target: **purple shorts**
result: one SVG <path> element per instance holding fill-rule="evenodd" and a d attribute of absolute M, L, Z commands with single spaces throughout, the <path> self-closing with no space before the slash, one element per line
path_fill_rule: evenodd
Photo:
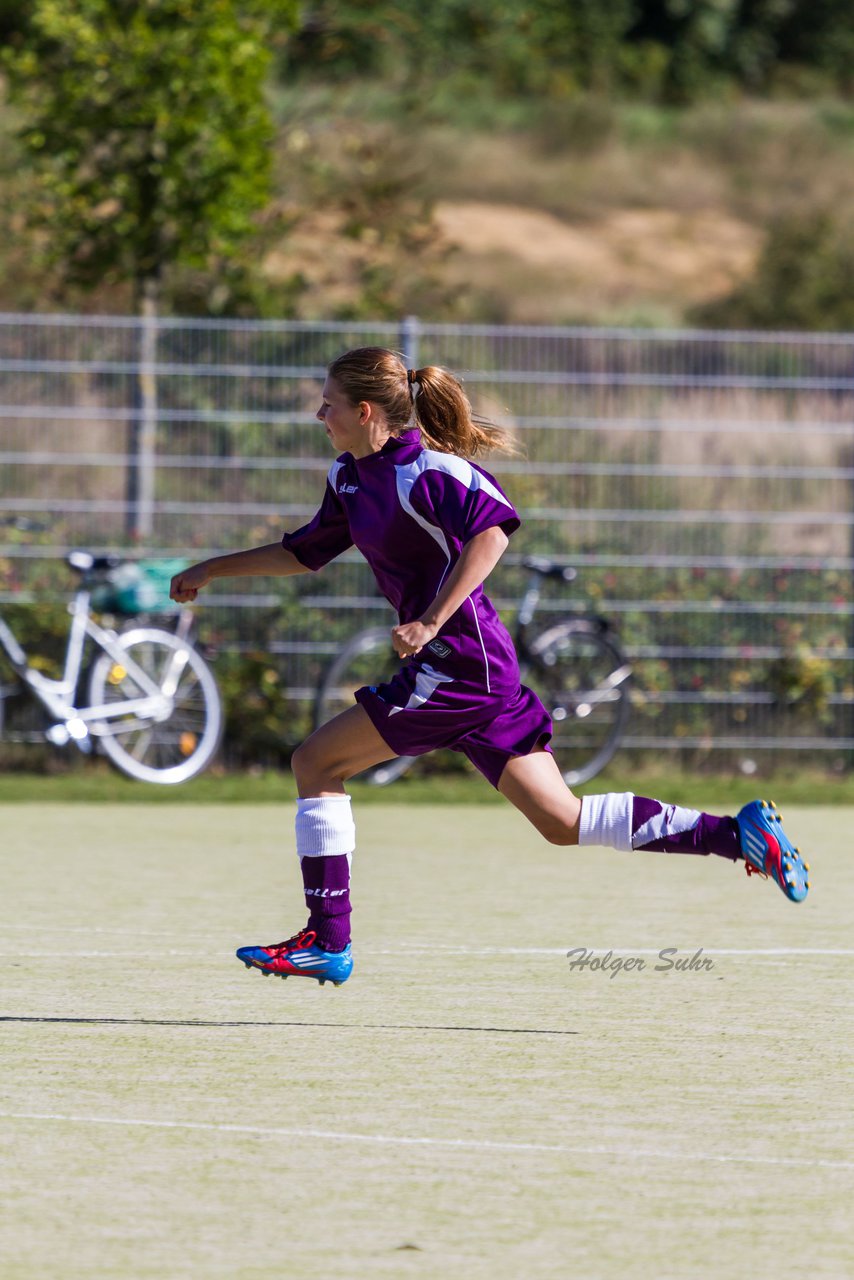
<path fill-rule="evenodd" d="M 487 694 L 464 681 L 446 677 L 428 665 L 409 664 L 387 683 L 358 689 L 354 695 L 395 755 L 420 755 L 442 747 L 462 752 L 496 789 L 503 769 L 510 758 L 527 755 L 537 748 L 547 748 L 552 732 L 550 716 L 534 692 L 520 684 L 512 694 Z"/>

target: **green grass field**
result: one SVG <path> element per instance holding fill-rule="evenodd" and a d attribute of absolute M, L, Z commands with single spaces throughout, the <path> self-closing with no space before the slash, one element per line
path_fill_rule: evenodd
<path fill-rule="evenodd" d="M 850 1276 L 854 1163 L 849 1082 L 854 869 L 846 809 L 784 809 L 788 827 L 811 859 L 813 887 L 808 903 L 794 907 L 774 888 L 719 860 L 550 848 L 508 807 L 364 806 L 357 814 L 355 975 L 343 988 L 263 978 L 234 960 L 234 946 L 283 938 L 304 921 L 289 805 L 38 805 L 2 805 L 0 1172 L 0 1277 L 4 1280 L 151 1278 L 385 1277 L 625 1280 Z M 643 959 L 646 969 L 615 973 L 570 968 L 565 952 L 576 946 Z M 712 968 L 659 971 L 663 947 L 687 961 L 701 947 Z"/>

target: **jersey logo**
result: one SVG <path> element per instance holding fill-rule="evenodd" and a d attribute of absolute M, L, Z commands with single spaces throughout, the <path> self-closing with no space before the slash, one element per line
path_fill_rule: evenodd
<path fill-rule="evenodd" d="M 344 493 L 351 494 L 358 492 L 358 485 L 342 484 L 337 491 L 340 494 Z"/>
<path fill-rule="evenodd" d="M 452 648 L 439 639 L 434 639 L 425 647 L 440 658 L 445 658 L 452 654 Z"/>

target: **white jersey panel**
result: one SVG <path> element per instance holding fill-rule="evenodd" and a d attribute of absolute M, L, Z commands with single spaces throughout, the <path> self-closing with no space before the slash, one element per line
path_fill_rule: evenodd
<path fill-rule="evenodd" d="M 409 490 L 417 477 L 430 469 L 450 475 L 468 490 L 481 490 L 496 501 L 512 510 L 512 506 L 503 493 L 484 475 L 470 464 L 467 460 L 435 450 L 424 449 L 420 455 L 410 463 L 395 467 L 400 482 L 400 473 L 404 472 L 412 476 L 408 486 Z"/>
<path fill-rule="evenodd" d="M 450 553 L 444 533 L 415 510 L 411 502 L 411 491 L 418 478 L 423 474 L 432 470 L 450 475 L 465 488 L 471 491 L 481 490 L 495 500 L 512 511 L 512 506 L 508 500 L 490 480 L 464 459 L 437 451 L 425 449 L 417 458 L 410 462 L 395 467 L 398 497 L 402 507 L 441 547 L 449 561 Z"/>
<path fill-rule="evenodd" d="M 397 496 L 403 509 L 414 520 L 436 541 L 442 550 L 449 563 L 451 556 L 447 541 L 442 530 L 428 521 L 413 508 L 410 498 L 412 487 L 424 468 L 421 466 L 423 455 L 411 463 L 395 467 Z"/>

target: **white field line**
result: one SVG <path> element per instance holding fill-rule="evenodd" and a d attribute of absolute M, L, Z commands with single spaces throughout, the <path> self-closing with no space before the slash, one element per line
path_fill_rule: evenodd
<path fill-rule="evenodd" d="M 471 947 L 461 944 L 447 944 L 429 941 L 411 941 L 401 940 L 392 947 L 379 948 L 364 944 L 359 946 L 360 953 L 371 955 L 399 955 L 402 950 L 419 953 L 442 952 L 451 955 L 468 955 L 481 958 L 496 955 L 566 956 L 568 951 L 580 944 L 573 941 L 569 946 L 556 948 L 504 946 Z M 88 937 L 116 935 L 125 939 L 146 938 L 160 938 L 186 942 L 196 938 L 211 942 L 211 933 L 139 930 L 134 928 L 107 928 L 99 926 L 40 926 L 0 923 L 0 935 L 11 932 L 25 932 L 36 938 L 45 931 L 51 934 L 81 934 Z M 703 954 L 711 956 L 758 957 L 804 957 L 808 956 L 837 957 L 854 956 L 854 948 L 808 948 L 788 947 L 766 948 L 728 948 L 702 947 Z M 609 951 L 616 956 L 658 956 L 661 949 L 600 944 L 586 949 L 597 956 Z M 127 951 L 70 951 L 63 948 L 63 955 L 115 958 L 127 955 Z M 148 953 L 134 952 L 138 955 L 171 955 L 184 957 L 198 953 L 174 949 L 164 949 Z M 0 956 L 43 956 L 43 950 L 28 952 L 17 950 L 13 952 L 0 952 Z M 679 951 L 683 954 L 701 949 L 699 944 L 680 944 Z"/>
<path fill-rule="evenodd" d="M 504 947 L 467 947 L 462 945 L 402 942 L 393 948 L 359 947 L 360 953 L 370 956 L 399 956 L 402 951 L 421 954 L 438 953 L 450 956 L 462 955 L 482 958 L 512 955 L 521 956 L 567 956 L 568 948 Z M 701 950 L 703 957 L 787 958 L 794 959 L 809 957 L 853 957 L 854 949 L 794 948 L 739 949 L 707 948 L 692 944 L 679 948 L 679 957 L 684 958 Z M 585 948 L 592 957 L 609 953 L 614 956 L 658 957 L 663 948 L 630 948 L 601 945 Z M 86 958 L 127 959 L 128 949 L 117 951 L 89 949 L 77 950 L 62 948 L 62 958 Z M 154 951 L 133 950 L 133 957 L 155 959 L 165 957 L 186 958 L 198 956 L 198 950 L 183 950 L 165 947 Z M 0 952 L 0 959 L 44 958 L 44 949 L 26 950 L 18 948 Z M 234 950 L 209 952 L 210 956 L 233 957 Z M 123 930 L 123 936 L 132 939 L 138 936 L 151 936 Z M 676 953 L 667 948 L 670 957 L 676 959 Z M 50 930 L 52 935 L 58 931 Z"/>
<path fill-rule="evenodd" d="M 295 1128 L 285 1128 L 200 1122 L 135 1119 L 53 1113 L 18 1113 L 2 1111 L 0 1118 L 30 1122 L 52 1122 L 91 1125 L 109 1125 L 160 1129 L 241 1134 L 278 1138 L 319 1140 L 397 1146 L 519 1153 L 524 1152 L 578 1156 L 601 1156 L 622 1159 L 657 1159 L 677 1162 L 734 1163 L 799 1168 L 854 1169 L 854 1161 L 773 1157 L 693 1152 L 685 1153 L 668 1151 L 606 1146 L 578 1147 L 561 1144 L 501 1142 L 485 1140 L 432 1138 L 424 1136 L 400 1136 Z"/>
<path fill-rule="evenodd" d="M 568 951 L 581 944 L 574 942 L 569 946 L 556 948 L 501 946 L 471 947 L 461 944 L 446 944 L 429 941 L 409 941 L 403 940 L 388 948 L 376 948 L 369 945 L 360 946 L 360 952 L 373 955 L 399 955 L 401 950 L 419 953 L 442 952 L 451 955 L 468 955 L 481 958 L 496 955 L 566 956 Z M 25 932 L 36 938 L 46 930 L 52 936 L 59 934 L 82 934 L 86 936 L 118 935 L 125 939 L 158 938 L 187 941 L 197 938 L 211 943 L 211 933 L 140 930 L 133 928 L 107 928 L 99 926 L 40 926 L 0 923 L 0 935 L 11 932 Z M 799 957 L 806 956 L 839 957 L 854 956 L 854 948 L 808 948 L 788 947 L 766 948 L 729 948 L 701 947 L 695 943 L 681 945 L 679 949 L 682 954 L 702 949 L 704 955 L 744 957 Z M 602 944 L 585 948 L 595 956 L 609 951 L 616 956 L 658 956 L 661 949 Z M 89 950 L 74 951 L 62 950 L 66 956 L 115 958 L 128 955 L 126 950 L 118 952 Z M 174 949 L 164 949 L 148 953 L 135 952 L 136 955 L 171 955 L 184 957 L 198 953 Z M 40 957 L 44 954 L 43 950 L 28 952 L 17 950 L 13 952 L 0 952 L 0 956 Z"/>
<path fill-rule="evenodd" d="M 187 931 L 177 935 L 174 930 L 162 931 L 122 928 L 107 928 L 99 926 L 53 926 L 8 923 L 4 922 L 0 924 L 0 934 L 10 932 L 23 932 L 36 935 L 47 930 L 50 934 L 83 934 L 87 936 L 104 935 L 170 938 L 210 938 L 209 933 Z"/>
<path fill-rule="evenodd" d="M 198 957 L 198 951 L 182 951 L 167 949 L 146 952 L 130 947 L 121 951 L 83 950 L 70 950 L 64 947 L 51 958 L 51 968 L 56 960 L 96 958 L 101 959 L 158 959 L 165 957 L 188 959 Z M 0 951 L 0 960 L 13 959 L 45 959 L 45 952 L 43 947 L 41 950 L 29 950 Z M 221 960 L 227 954 L 233 959 L 234 951 L 216 953 Z"/>
<path fill-rule="evenodd" d="M 493 955 L 559 955 L 565 957 L 571 948 L 497 947 L 473 948 L 456 944 L 412 943 L 401 942 L 395 950 L 373 952 L 377 954 L 399 954 L 400 950 L 423 952 L 439 951 L 452 955 L 488 956 Z M 703 955 L 747 957 L 774 956 L 798 957 L 807 956 L 854 956 L 854 949 L 795 948 L 791 947 L 735 949 L 701 947 L 697 944 L 683 944 L 680 948 L 680 953 L 692 953 L 702 949 Z M 609 951 L 616 956 L 658 956 L 662 948 L 636 948 L 605 945 L 584 948 L 595 956 Z M 573 948 L 579 944 L 572 943 Z"/>

